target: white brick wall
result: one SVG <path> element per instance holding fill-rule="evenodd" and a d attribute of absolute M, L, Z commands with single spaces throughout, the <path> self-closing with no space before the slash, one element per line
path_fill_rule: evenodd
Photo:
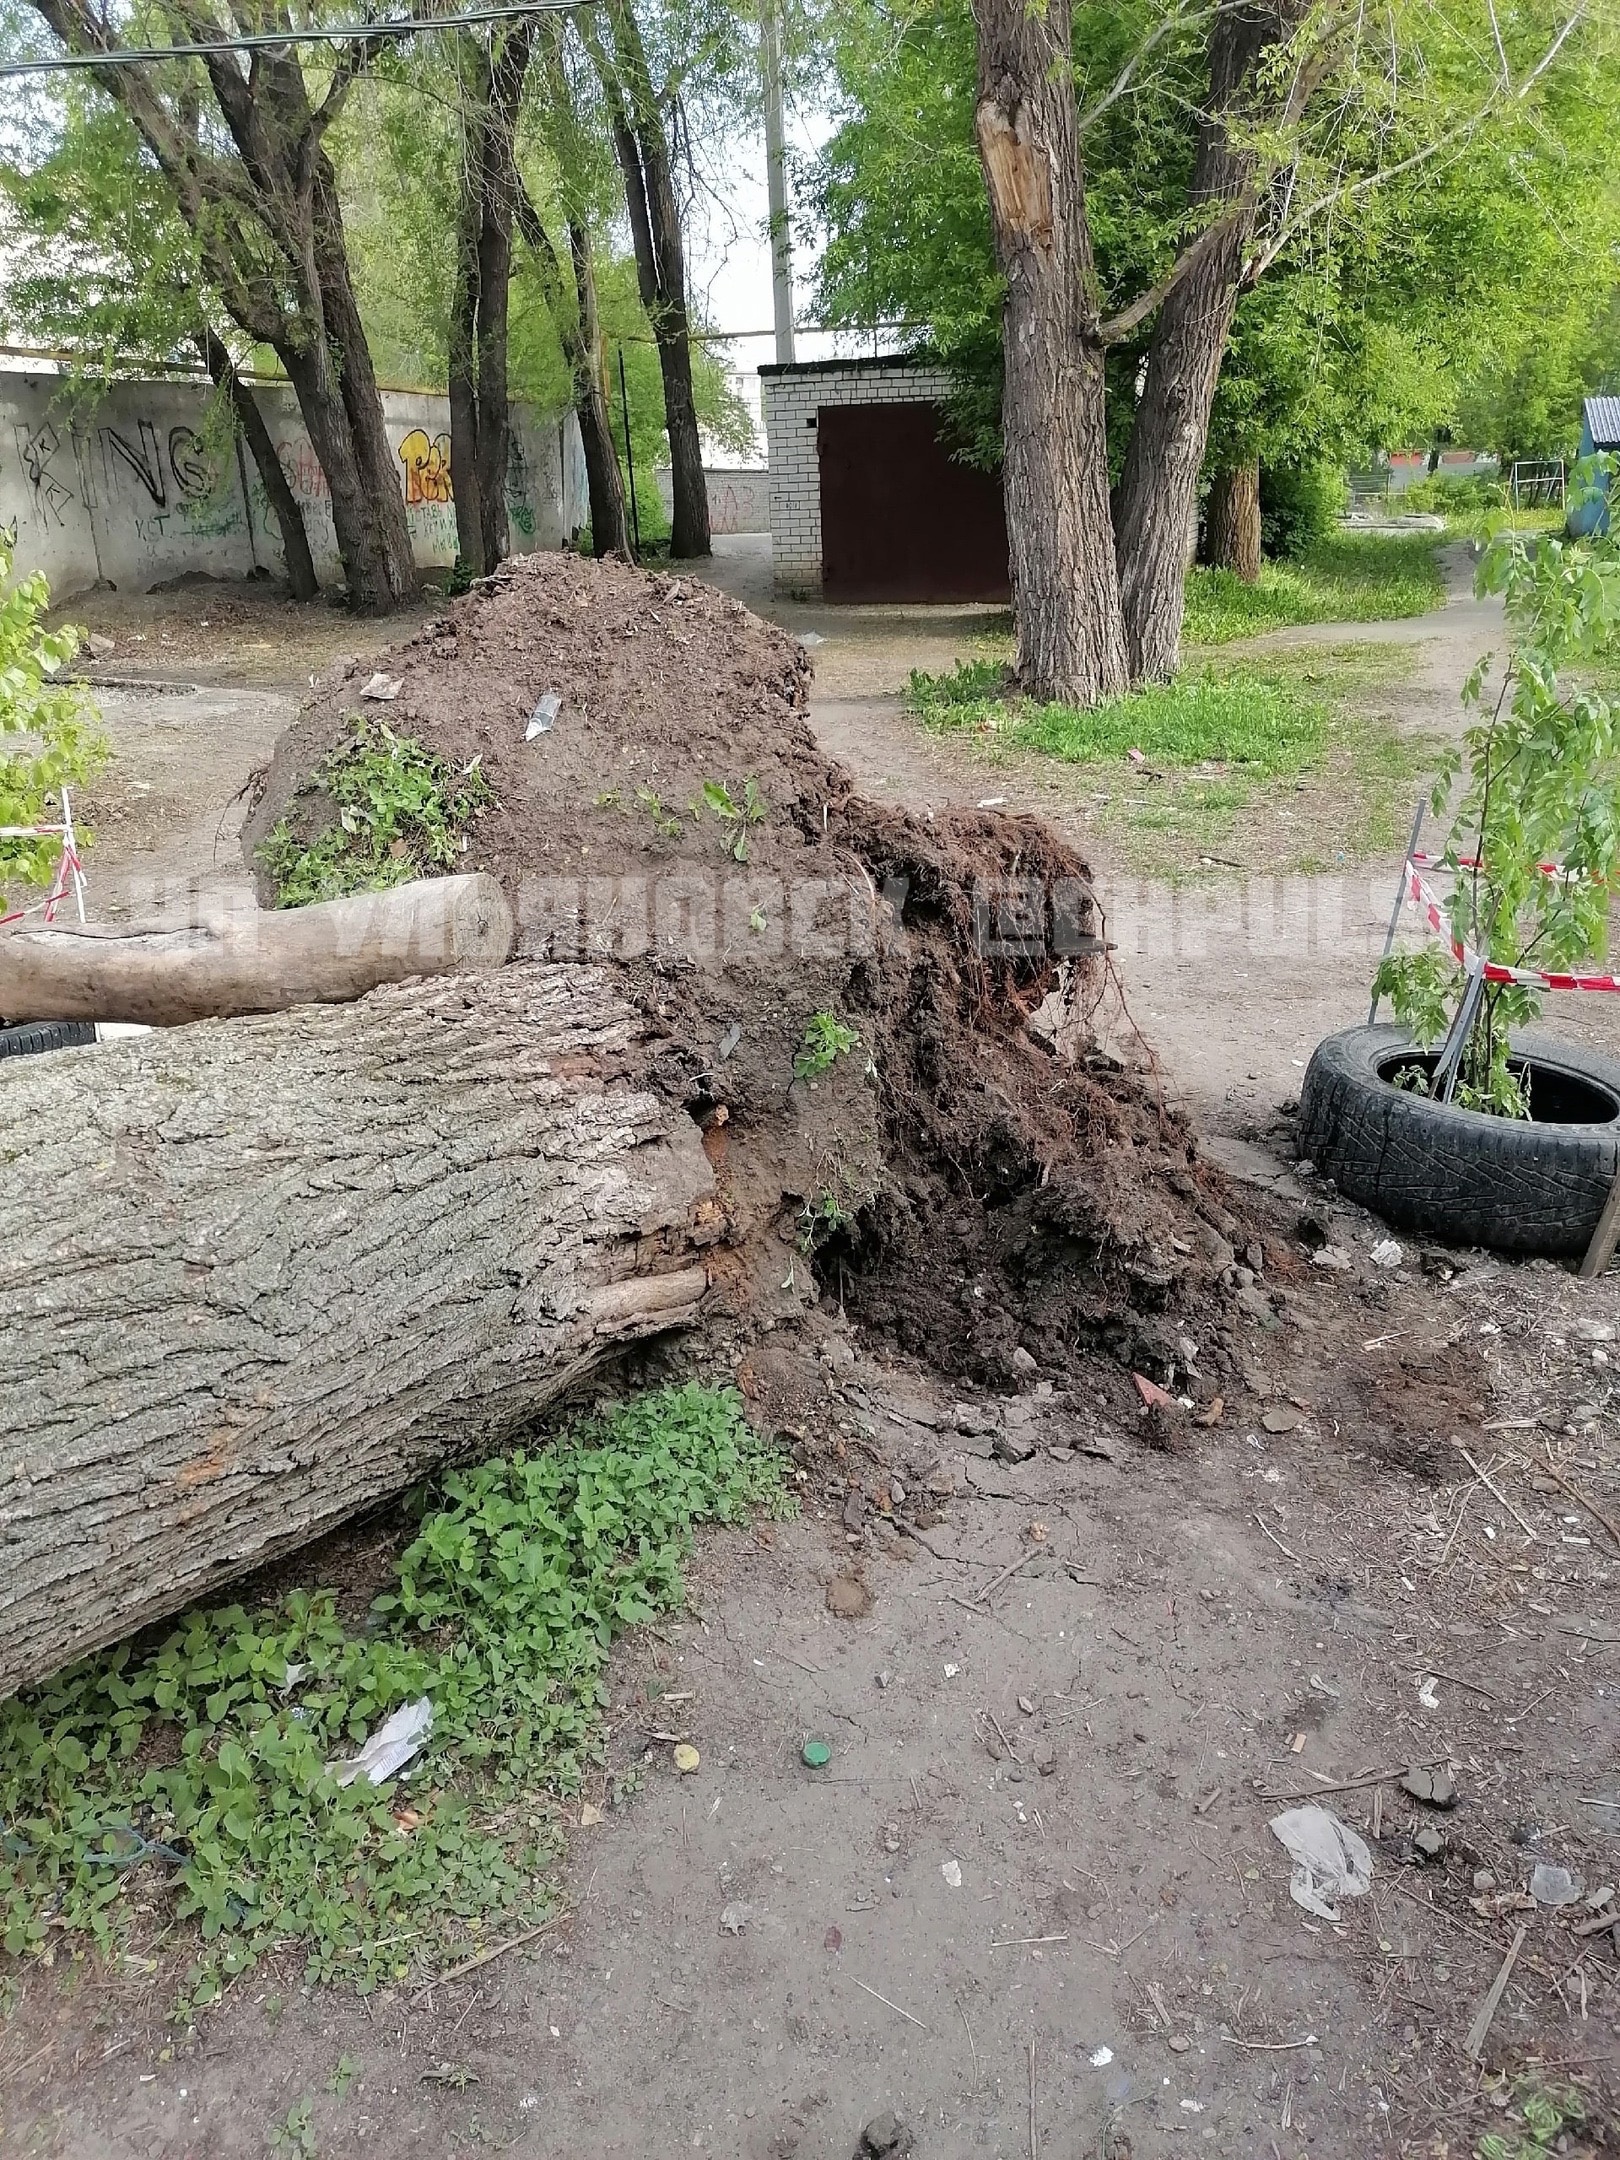
<path fill-rule="evenodd" d="M 769 514 L 775 587 L 779 592 L 800 596 L 819 595 L 821 584 L 821 516 L 816 418 L 820 407 L 943 401 L 951 384 L 945 369 L 892 357 L 877 360 L 795 364 L 785 368 L 766 366 L 760 370 L 769 464 Z"/>

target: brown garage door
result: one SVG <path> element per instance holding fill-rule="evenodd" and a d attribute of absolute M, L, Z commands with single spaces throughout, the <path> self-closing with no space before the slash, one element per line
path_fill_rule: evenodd
<path fill-rule="evenodd" d="M 1005 601 L 1009 596 L 1008 552 L 1000 478 L 953 461 L 940 441 L 942 413 L 933 403 L 821 406 L 817 421 L 822 540 L 822 584 L 826 598 L 844 601 Z"/>

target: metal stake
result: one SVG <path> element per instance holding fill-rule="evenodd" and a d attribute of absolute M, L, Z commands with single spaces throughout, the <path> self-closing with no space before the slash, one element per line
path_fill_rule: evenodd
<path fill-rule="evenodd" d="M 1421 798 L 1417 804 L 1401 875 L 1400 882 L 1381 957 L 1380 965 L 1390 956 L 1406 899 L 1411 860 L 1415 852 L 1425 814 L 1426 804 Z M 1375 988 L 1370 1005 L 1367 1025 L 1375 1025 L 1381 996 Z"/>

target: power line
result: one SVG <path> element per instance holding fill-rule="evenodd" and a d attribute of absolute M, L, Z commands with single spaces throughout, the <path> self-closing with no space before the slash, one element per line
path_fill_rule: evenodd
<path fill-rule="evenodd" d="M 595 0 L 508 0 L 508 4 L 494 5 L 453 15 L 381 20 L 345 26 L 244 34 L 216 41 L 147 48 L 109 48 L 86 52 L 72 52 L 48 59 L 0 62 L 0 78 L 84 68 L 135 64 L 186 57 L 203 57 L 258 49 L 281 50 L 300 44 L 340 43 L 355 39 L 413 35 L 440 28 L 471 26 L 537 13 L 571 11 L 578 6 L 595 4 Z"/>

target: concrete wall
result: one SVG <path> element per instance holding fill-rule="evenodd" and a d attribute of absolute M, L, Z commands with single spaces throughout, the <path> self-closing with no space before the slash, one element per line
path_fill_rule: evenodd
<path fill-rule="evenodd" d="M 764 533 L 769 532 L 768 475 L 763 468 L 704 468 L 712 534 L 721 535 Z M 654 476 L 666 516 L 673 515 L 672 477 L 669 468 L 658 468 Z"/>
<path fill-rule="evenodd" d="M 817 413 L 822 406 L 942 401 L 951 384 L 946 370 L 894 357 L 768 365 L 759 368 L 768 451 L 769 515 L 775 586 L 780 593 L 819 595 L 821 580 L 821 511 L 816 429 Z"/>
<path fill-rule="evenodd" d="M 58 598 L 104 581 L 137 592 L 191 571 L 227 578 L 283 568 L 278 533 L 251 458 L 232 438 L 210 386 L 190 379 L 117 382 L 93 405 L 68 400 L 64 379 L 52 373 L 0 373 L 0 522 L 16 524 L 18 570 L 44 570 Z M 583 459 L 573 415 L 553 421 L 517 407 L 506 489 L 515 551 L 561 546 L 588 517 Z M 456 556 L 455 517 L 449 477 L 448 402 L 432 395 L 385 391 L 384 411 L 419 567 L 449 567 Z M 326 482 L 289 387 L 257 386 L 256 394 L 301 509 L 322 583 L 341 582 Z"/>

